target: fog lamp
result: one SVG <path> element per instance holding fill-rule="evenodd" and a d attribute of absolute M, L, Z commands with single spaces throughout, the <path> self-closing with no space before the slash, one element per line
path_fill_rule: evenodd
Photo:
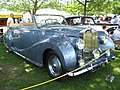
<path fill-rule="evenodd" d="M 93 57 L 96 58 L 100 56 L 100 54 L 99 50 L 95 49 L 97 50 L 95 50 L 91 53 L 95 56 Z"/>

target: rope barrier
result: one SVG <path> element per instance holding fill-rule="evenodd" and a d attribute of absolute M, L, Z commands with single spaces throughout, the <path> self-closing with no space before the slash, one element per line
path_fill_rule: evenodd
<path fill-rule="evenodd" d="M 108 50 L 106 51 L 100 55 L 100 56 L 95 58 L 89 62 L 81 66 L 80 67 L 73 70 L 69 72 L 55 78 L 48 80 L 44 82 L 33 85 L 19 90 L 26 90 L 30 89 L 43 85 L 51 82 L 66 76 L 69 74 L 67 73 L 72 73 L 88 65 L 101 57 L 105 54 L 106 54 Z"/>

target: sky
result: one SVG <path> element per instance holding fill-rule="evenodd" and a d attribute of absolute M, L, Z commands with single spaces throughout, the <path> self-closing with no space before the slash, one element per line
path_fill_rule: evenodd
<path fill-rule="evenodd" d="M 75 0 L 58 0 L 62 3 L 65 4 L 69 2 L 73 2 Z"/>

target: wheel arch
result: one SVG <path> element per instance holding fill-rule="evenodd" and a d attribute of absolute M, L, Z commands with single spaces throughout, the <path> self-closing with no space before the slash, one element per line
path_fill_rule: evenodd
<path fill-rule="evenodd" d="M 46 63 L 46 57 L 49 52 L 50 51 L 54 51 L 60 58 L 63 65 L 64 70 L 69 71 L 75 68 L 76 66 L 77 61 L 76 56 L 76 54 L 74 48 L 70 42 L 64 39 L 62 39 L 58 40 L 58 37 L 56 41 L 52 42 L 53 41 L 47 42 L 44 44 L 44 51 L 42 56 L 44 57 L 42 57 L 43 63 L 44 66 Z M 58 43 L 56 42 L 59 41 Z"/>
<path fill-rule="evenodd" d="M 54 51 L 53 50 L 49 48 L 47 49 L 43 52 L 43 60 L 42 58 L 43 62 L 43 66 L 46 66 L 46 58 L 48 57 L 46 57 L 50 51 Z"/>

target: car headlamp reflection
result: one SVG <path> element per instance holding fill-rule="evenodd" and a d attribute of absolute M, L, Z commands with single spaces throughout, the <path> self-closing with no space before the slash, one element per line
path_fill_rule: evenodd
<path fill-rule="evenodd" d="M 79 50 L 82 50 L 84 48 L 85 44 L 84 40 L 83 40 L 79 38 L 76 43 L 77 46 Z"/>

